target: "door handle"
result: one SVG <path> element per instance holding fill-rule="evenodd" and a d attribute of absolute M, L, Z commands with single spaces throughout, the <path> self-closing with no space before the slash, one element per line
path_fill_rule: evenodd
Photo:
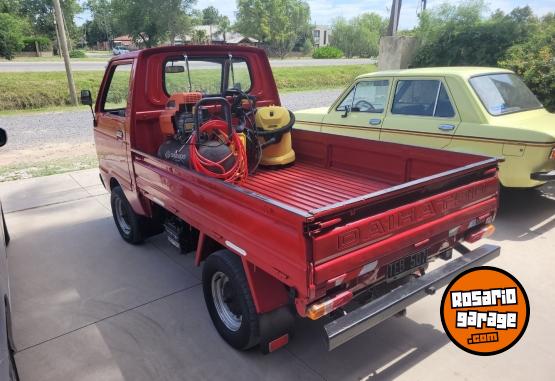
<path fill-rule="evenodd" d="M 374 118 L 369 120 L 369 124 L 375 126 L 380 125 L 382 121 L 380 121 L 382 120 L 378 118 Z"/>
<path fill-rule="evenodd" d="M 450 124 L 445 124 L 438 126 L 438 129 L 442 131 L 451 131 L 455 129 L 455 126 Z"/>
<path fill-rule="evenodd" d="M 119 140 L 123 140 L 124 134 L 122 130 L 118 129 L 117 131 L 116 129 L 116 139 Z"/>

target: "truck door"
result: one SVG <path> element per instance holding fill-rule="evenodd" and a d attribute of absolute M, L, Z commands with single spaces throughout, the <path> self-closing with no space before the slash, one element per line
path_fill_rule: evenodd
<path fill-rule="evenodd" d="M 130 104 L 129 99 L 132 68 L 132 61 L 115 61 L 108 70 L 108 79 L 102 91 L 97 109 L 97 124 L 94 133 L 100 168 L 111 176 L 115 177 L 122 186 L 131 189 L 131 177 L 128 163 L 127 154 L 129 143 L 129 126 Z"/>
<path fill-rule="evenodd" d="M 460 122 L 460 118 L 452 101 L 447 87 L 442 78 L 397 78 L 391 104 L 387 112 L 380 135 L 380 140 L 385 141 L 434 148 L 444 148 L 449 144 Z"/>
<path fill-rule="evenodd" d="M 363 78 L 354 83 L 352 87 L 347 91 L 343 97 L 338 100 L 324 118 L 322 124 L 322 132 L 327 133 L 368 139 L 373 140 L 379 140 L 380 132 L 391 86 L 391 78 Z"/>

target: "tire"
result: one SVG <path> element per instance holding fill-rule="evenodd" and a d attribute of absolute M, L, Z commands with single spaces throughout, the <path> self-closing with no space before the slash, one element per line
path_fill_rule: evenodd
<path fill-rule="evenodd" d="M 134 245 L 142 243 L 145 238 L 144 232 L 147 224 L 145 218 L 135 213 L 125 196 L 124 192 L 120 186 L 115 186 L 111 192 L 111 207 L 114 220 L 121 237 L 127 242 Z"/>
<path fill-rule="evenodd" d="M 222 250 L 214 253 L 208 257 L 204 265 L 202 277 L 204 296 L 208 311 L 215 327 L 223 339 L 230 345 L 236 349 L 245 350 L 255 346 L 260 342 L 259 320 L 250 291 L 241 260 L 238 255 L 226 250 Z"/>

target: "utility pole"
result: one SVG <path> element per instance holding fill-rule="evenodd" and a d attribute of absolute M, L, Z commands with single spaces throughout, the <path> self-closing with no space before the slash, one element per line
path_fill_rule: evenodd
<path fill-rule="evenodd" d="M 71 102 L 75 106 L 79 105 L 78 104 L 74 81 L 71 69 L 65 29 L 62 12 L 59 0 L 53 0 L 54 10 L 59 40 L 59 48 L 61 52 L 64 59 L 65 66 Z"/>
<path fill-rule="evenodd" d="M 390 36 L 395 36 L 397 32 L 399 23 L 400 12 L 402 3 L 402 0 L 393 0 L 392 3 L 391 13 L 390 18 L 387 35 Z"/>

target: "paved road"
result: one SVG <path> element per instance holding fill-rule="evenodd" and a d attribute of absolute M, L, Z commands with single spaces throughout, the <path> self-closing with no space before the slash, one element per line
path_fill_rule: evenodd
<path fill-rule="evenodd" d="M 77 112 L 33 113 L 22 115 L 0 116 L 0 126 L 7 131 L 9 138 L 9 144 L 2 148 L 2 152 L 6 152 L 39 147 L 44 144 L 68 143 L 73 144 L 78 144 L 92 142 L 92 119 L 90 111 L 79 111 Z M 313 91 L 281 94 L 283 104 L 294 111 L 306 108 L 329 106 L 337 97 L 342 90 L 324 90 L 320 91 Z"/>
<path fill-rule="evenodd" d="M 322 339 L 322 321 L 297 320 L 295 327 L 296 334 L 286 347 L 266 357 L 256 350 L 237 352 L 224 343 L 213 328 L 203 301 L 200 269 L 193 265 L 193 254 L 181 255 L 161 236 L 150 239 L 142 246 L 127 245 L 118 235 L 109 210 L 109 200 L 99 183 L 96 169 L 73 173 L 0 184 L 0 190 L 12 239 L 8 252 L 15 332 L 16 358 L 22 381 L 145 380 L 393 380 L 552 380 L 555 369 L 553 358 L 555 281 L 551 271 L 555 266 L 555 187 L 545 188 L 543 192 L 518 192 L 505 198 L 496 223 L 498 230 L 489 242 L 502 245 L 502 255 L 490 263 L 510 272 L 520 280 L 527 292 L 531 307 L 530 322 L 523 338 L 507 352 L 487 357 L 469 355 L 451 344 L 443 331 L 438 312 L 442 291 L 409 307 L 407 317 L 390 319 L 332 352 L 328 352 Z"/>
<path fill-rule="evenodd" d="M 311 66 L 349 65 L 373 64 L 376 63 L 376 59 L 334 59 L 324 60 L 302 59 L 288 59 L 284 60 L 271 60 L 272 67 L 288 67 Z M 65 67 L 63 61 L 45 61 L 41 62 L 23 61 L 8 62 L 2 61 L 0 64 L 0 72 L 32 72 L 55 71 L 64 71 Z M 98 61 L 75 61 L 71 63 L 74 71 L 91 71 L 104 70 L 106 66 L 106 62 Z M 203 68 L 201 65 L 197 68 Z"/>

